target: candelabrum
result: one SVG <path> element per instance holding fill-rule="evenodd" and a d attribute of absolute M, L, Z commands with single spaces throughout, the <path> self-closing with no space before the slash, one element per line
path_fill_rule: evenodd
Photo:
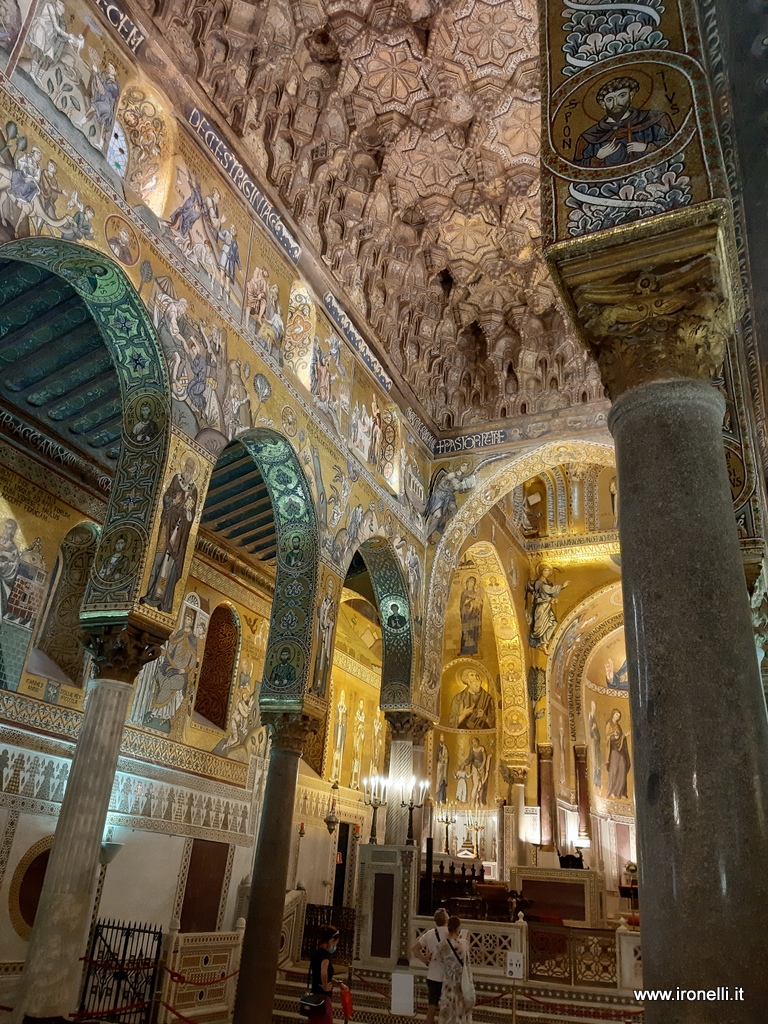
<path fill-rule="evenodd" d="M 369 844 L 377 845 L 377 813 L 379 808 L 387 805 L 387 795 L 388 781 L 374 775 L 369 781 L 366 777 L 363 781 L 363 801 L 365 805 L 372 808 L 372 817 Z"/>
<path fill-rule="evenodd" d="M 406 841 L 406 845 L 411 846 L 415 846 L 415 841 L 413 829 L 413 811 L 423 807 L 429 785 L 428 781 L 418 781 L 413 776 L 408 784 L 402 784 L 401 799 L 401 807 L 408 809 L 408 829 Z"/>
<path fill-rule="evenodd" d="M 480 824 L 480 819 L 478 813 L 468 809 L 466 813 L 466 823 L 467 839 L 469 839 L 469 833 L 475 833 L 471 842 L 472 852 L 472 857 L 476 859 L 478 856 L 478 837 L 480 832 L 484 830 L 484 826 Z M 467 840 L 465 840 L 465 847 L 467 844 Z"/>
<path fill-rule="evenodd" d="M 445 838 L 444 851 L 446 855 L 450 855 L 449 838 L 449 830 L 451 825 L 455 825 L 457 821 L 455 813 L 455 806 L 448 804 L 443 804 L 437 818 L 438 823 L 444 826 L 445 830 Z"/>

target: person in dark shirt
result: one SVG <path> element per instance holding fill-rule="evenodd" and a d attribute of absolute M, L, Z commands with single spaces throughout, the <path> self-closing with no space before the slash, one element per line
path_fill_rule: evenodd
<path fill-rule="evenodd" d="M 333 1016 L 332 999 L 334 970 L 331 958 L 336 951 L 339 937 L 339 931 L 331 925 L 321 928 L 319 946 L 313 953 L 310 960 L 310 978 L 311 992 L 325 995 L 325 1004 L 316 1012 L 312 1013 L 311 1020 L 317 1024 L 333 1024 Z"/>

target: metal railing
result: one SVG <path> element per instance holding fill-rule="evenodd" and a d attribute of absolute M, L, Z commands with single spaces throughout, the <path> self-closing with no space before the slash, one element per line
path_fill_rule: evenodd
<path fill-rule="evenodd" d="M 109 920 L 97 922 L 86 963 L 87 967 L 80 1012 L 104 1021 L 117 1022 L 121 1024 L 148 1024 L 156 980 L 161 945 L 162 929 L 153 926 Z"/>

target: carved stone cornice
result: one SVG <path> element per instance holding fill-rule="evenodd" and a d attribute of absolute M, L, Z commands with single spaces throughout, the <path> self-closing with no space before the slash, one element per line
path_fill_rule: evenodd
<path fill-rule="evenodd" d="M 262 724 L 266 726 L 271 736 L 272 749 L 283 749 L 299 754 L 303 753 L 304 744 L 308 737 L 316 732 L 321 724 L 318 719 L 312 716 L 298 712 L 263 712 L 261 716 Z"/>
<path fill-rule="evenodd" d="M 409 740 L 419 744 L 433 727 L 433 722 L 411 711 L 386 711 L 385 718 L 391 729 L 391 737 L 393 741 Z"/>
<path fill-rule="evenodd" d="M 157 658 L 167 636 L 149 631 L 141 626 L 131 622 L 89 627 L 82 633 L 82 643 L 94 661 L 94 677 L 112 679 L 132 683 L 143 665 Z"/>

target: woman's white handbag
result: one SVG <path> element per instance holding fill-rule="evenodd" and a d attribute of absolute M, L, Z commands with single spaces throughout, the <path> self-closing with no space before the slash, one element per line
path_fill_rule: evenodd
<path fill-rule="evenodd" d="M 464 963 L 461 978 L 461 989 L 463 1001 L 467 1012 L 471 1011 L 474 1007 L 476 1003 L 476 993 L 471 968 L 467 959 Z"/>
<path fill-rule="evenodd" d="M 462 996 L 466 1012 L 470 1012 L 476 1004 L 476 993 L 471 968 L 468 961 L 468 953 L 466 961 L 462 961 L 449 939 L 448 942 L 456 958 L 462 966 L 461 980 L 460 984 Z"/>

